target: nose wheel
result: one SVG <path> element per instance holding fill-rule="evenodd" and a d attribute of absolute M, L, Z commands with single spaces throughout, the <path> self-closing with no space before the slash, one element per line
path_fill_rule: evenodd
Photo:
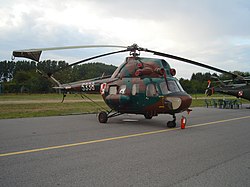
<path fill-rule="evenodd" d="M 167 124 L 168 129 L 169 128 L 173 128 L 176 127 L 176 117 L 177 116 L 173 115 L 173 120 L 172 121 L 168 121 Z"/>

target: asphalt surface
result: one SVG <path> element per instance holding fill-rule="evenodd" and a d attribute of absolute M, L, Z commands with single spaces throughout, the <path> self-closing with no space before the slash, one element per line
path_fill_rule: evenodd
<path fill-rule="evenodd" d="M 188 118 L 186 129 L 179 129 L 179 122 L 182 114 L 178 114 L 178 127 L 174 129 L 166 129 L 166 121 L 171 120 L 171 115 L 160 115 L 150 120 L 146 120 L 143 116 L 131 115 L 125 115 L 110 119 L 106 125 L 99 124 L 95 115 L 80 115 L 18 119 L 0 120 L 0 186 L 179 186 L 233 186 L 250 186 L 250 109 L 234 109 L 194 108 Z"/>

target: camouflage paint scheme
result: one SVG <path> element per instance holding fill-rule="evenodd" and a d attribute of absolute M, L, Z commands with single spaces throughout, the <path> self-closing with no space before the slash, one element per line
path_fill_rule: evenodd
<path fill-rule="evenodd" d="M 209 88 L 210 89 L 207 95 L 210 96 L 215 92 L 216 92 L 228 95 L 234 96 L 238 98 L 241 98 L 246 99 L 250 101 L 250 86 L 248 82 L 247 83 L 239 84 L 234 84 L 225 86 L 221 86 L 217 87 Z"/>
<path fill-rule="evenodd" d="M 188 110 L 191 104 L 192 100 L 191 96 L 184 91 L 178 81 L 173 75 L 175 75 L 175 70 L 170 68 L 169 64 L 164 59 L 148 58 L 130 56 L 126 58 L 124 63 L 118 67 L 111 77 L 101 77 L 68 84 L 61 85 L 60 89 L 66 92 L 71 91 L 86 93 L 101 93 L 105 102 L 111 109 L 120 113 L 146 114 L 151 116 L 155 116 L 162 113 L 174 115 L 174 114 Z"/>

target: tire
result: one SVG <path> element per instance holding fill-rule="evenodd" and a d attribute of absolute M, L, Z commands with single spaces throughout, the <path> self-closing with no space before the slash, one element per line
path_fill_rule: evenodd
<path fill-rule="evenodd" d="M 176 126 L 176 122 L 174 121 L 168 121 L 167 123 L 167 127 L 170 128 L 175 128 Z"/>
<path fill-rule="evenodd" d="M 152 119 L 153 115 L 152 117 L 152 114 L 147 112 L 147 113 L 144 114 L 145 119 Z"/>
<path fill-rule="evenodd" d="M 108 117 L 107 113 L 103 111 L 99 113 L 98 118 L 99 122 L 102 123 L 107 123 Z"/>

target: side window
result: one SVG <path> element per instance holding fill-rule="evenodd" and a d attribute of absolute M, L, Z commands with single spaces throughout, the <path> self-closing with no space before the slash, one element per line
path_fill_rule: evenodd
<path fill-rule="evenodd" d="M 139 84 L 133 84 L 132 89 L 132 95 L 137 95 L 135 94 L 139 93 Z"/>
<path fill-rule="evenodd" d="M 109 94 L 117 94 L 117 86 L 110 86 L 109 89 Z"/>
<path fill-rule="evenodd" d="M 158 95 L 154 84 L 149 84 L 148 86 L 147 84 L 146 92 L 146 96 L 149 97 L 157 96 Z"/>
<path fill-rule="evenodd" d="M 119 89 L 119 94 L 125 94 L 126 89 L 126 85 L 121 85 Z"/>

